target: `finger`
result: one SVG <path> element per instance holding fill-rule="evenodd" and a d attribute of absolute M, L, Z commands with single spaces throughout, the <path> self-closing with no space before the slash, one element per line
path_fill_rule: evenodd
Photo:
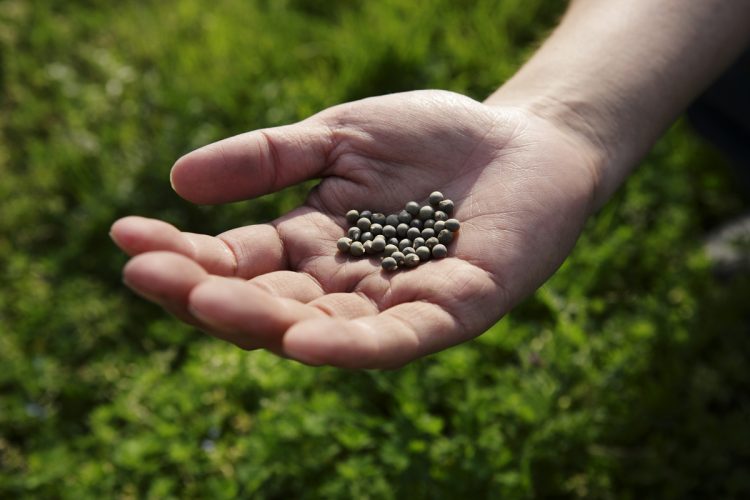
<path fill-rule="evenodd" d="M 193 259 L 210 274 L 248 278 L 286 267 L 283 245 L 275 228 L 269 224 L 252 225 L 226 232 L 216 237 L 180 231 L 172 225 L 160 220 L 134 216 L 130 216 L 116 221 L 111 228 L 111 235 L 116 244 L 129 255 L 138 255 L 146 252 L 159 251 L 167 251 L 181 254 Z"/>
<path fill-rule="evenodd" d="M 425 302 L 412 302 L 394 306 L 375 316 L 368 316 L 350 320 L 340 318 L 324 317 L 301 321 L 291 326 L 284 336 L 282 348 L 286 355 L 312 365 L 326 364 L 346 368 L 392 368 L 399 367 L 411 360 L 455 344 L 460 327 L 453 316 L 437 305 Z"/>
<path fill-rule="evenodd" d="M 276 191 L 282 188 L 320 175 L 326 166 L 332 142 L 330 129 L 319 120 L 309 119 L 296 124 L 244 133 L 203 147 L 184 156 L 177 161 L 171 171 L 172 186 L 179 195 L 195 203 L 221 203 L 249 198 Z"/>

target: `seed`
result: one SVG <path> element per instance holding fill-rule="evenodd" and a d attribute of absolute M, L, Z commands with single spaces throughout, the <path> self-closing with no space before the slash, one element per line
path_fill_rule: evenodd
<path fill-rule="evenodd" d="M 426 228 L 422 230 L 421 235 L 425 240 L 426 240 L 434 236 L 435 236 L 435 230 L 431 228 Z"/>
<path fill-rule="evenodd" d="M 433 236 L 427 239 L 426 238 L 425 246 L 431 249 L 435 246 L 439 244 L 439 242 L 437 238 Z"/>
<path fill-rule="evenodd" d="M 372 249 L 373 241 L 371 240 L 367 240 L 369 241 L 365 241 L 363 245 L 364 249 L 367 254 L 371 254 L 374 253 L 373 248 Z"/>
<path fill-rule="evenodd" d="M 355 241 L 359 240 L 362 231 L 357 227 L 351 227 L 348 231 L 347 235 L 351 240 Z"/>
<path fill-rule="evenodd" d="M 391 271 L 397 269 L 398 265 L 397 261 L 394 258 L 390 257 L 385 257 L 381 262 L 381 266 L 384 270 L 389 271 Z"/>
<path fill-rule="evenodd" d="M 400 223 L 397 227 L 397 234 L 399 238 L 405 238 L 409 229 L 409 228 L 408 224 L 404 223 Z"/>
<path fill-rule="evenodd" d="M 411 240 L 405 238 L 400 241 L 398 247 L 400 251 L 401 249 L 402 253 L 404 249 L 411 246 L 412 244 Z"/>
<path fill-rule="evenodd" d="M 382 225 L 377 223 L 373 223 L 370 227 L 370 231 L 373 235 L 377 235 L 382 234 L 383 227 Z"/>
<path fill-rule="evenodd" d="M 402 252 L 406 257 L 406 255 L 416 253 L 415 249 L 412 247 L 411 246 L 404 248 L 402 251 Z"/>
<path fill-rule="evenodd" d="M 387 241 L 387 243 L 395 246 L 398 246 L 399 240 L 398 238 L 394 237 L 393 238 L 389 238 Z"/>
<path fill-rule="evenodd" d="M 435 212 L 434 217 L 436 221 L 443 221 L 447 219 L 448 217 L 446 213 L 442 211 L 439 210 Z"/>
<path fill-rule="evenodd" d="M 418 228 L 412 227 L 410 228 L 409 228 L 406 235 L 408 239 L 413 240 L 421 235 L 421 231 Z"/>
<path fill-rule="evenodd" d="M 434 213 L 434 209 L 431 207 L 427 205 L 424 206 L 419 209 L 419 218 L 424 221 L 425 220 L 433 218 Z"/>
<path fill-rule="evenodd" d="M 374 237 L 374 235 L 370 232 L 369 231 L 361 234 L 359 241 L 364 242 L 372 240 Z"/>
<path fill-rule="evenodd" d="M 360 230 L 365 231 L 366 231 L 370 228 L 371 222 L 368 218 L 362 217 L 357 221 L 357 226 Z"/>
<path fill-rule="evenodd" d="M 449 230 L 454 232 L 459 230 L 460 228 L 460 224 L 458 220 L 452 218 L 445 221 L 445 228 Z"/>
<path fill-rule="evenodd" d="M 405 210 L 401 210 L 398 215 L 398 219 L 401 223 L 405 223 L 407 224 L 412 220 L 412 216 Z"/>
<path fill-rule="evenodd" d="M 421 229 L 422 229 L 423 225 L 422 221 L 418 219 L 411 219 L 413 220 L 409 223 L 410 227 Z"/>
<path fill-rule="evenodd" d="M 385 256 L 391 256 L 394 252 L 398 252 L 399 251 L 397 245 L 389 244 L 384 247 L 384 252 Z"/>
<path fill-rule="evenodd" d="M 387 225 L 383 227 L 383 231 L 382 234 L 387 238 L 391 238 L 395 236 L 396 236 L 397 232 L 396 227 L 395 227 L 391 225 Z"/>
<path fill-rule="evenodd" d="M 356 241 L 351 244 L 350 251 L 351 255 L 356 256 L 360 256 L 362 255 L 366 252 L 362 243 L 358 241 Z"/>
<path fill-rule="evenodd" d="M 351 210 L 346 213 L 346 219 L 348 224 L 351 225 L 355 224 L 359 218 L 359 212 L 356 210 Z"/>
<path fill-rule="evenodd" d="M 414 248 L 418 248 L 425 245 L 425 239 L 421 237 L 418 237 L 414 239 L 412 243 Z"/>
<path fill-rule="evenodd" d="M 415 267 L 420 264 L 420 259 L 418 255 L 415 253 L 410 253 L 412 254 L 405 255 L 404 260 L 405 265 L 408 267 Z"/>
<path fill-rule="evenodd" d="M 378 224 L 382 225 L 381 226 L 386 224 L 386 217 L 384 214 L 380 213 L 374 213 L 371 218 L 372 222 Z"/>
<path fill-rule="evenodd" d="M 374 253 L 378 253 L 383 251 L 385 249 L 386 245 L 385 239 L 380 237 L 376 237 L 372 242 L 372 249 Z"/>
<path fill-rule="evenodd" d="M 368 210 L 367 210 L 360 212 L 360 217 L 363 218 L 367 218 L 365 219 L 371 220 L 372 214 L 372 212 Z"/>
<path fill-rule="evenodd" d="M 453 213 L 454 208 L 454 204 L 452 200 L 447 199 L 442 201 L 438 203 L 438 209 L 444 212 L 449 215 Z"/>
<path fill-rule="evenodd" d="M 442 201 L 443 201 L 444 197 L 442 193 L 438 191 L 434 191 L 436 192 L 432 192 L 429 196 L 429 203 L 432 205 L 437 205 Z"/>
<path fill-rule="evenodd" d="M 416 249 L 416 253 L 419 257 L 421 261 L 426 261 L 430 258 L 431 254 L 431 250 L 425 246 L 421 246 Z"/>
<path fill-rule="evenodd" d="M 433 228 L 439 235 L 439 232 L 443 230 L 445 227 L 445 221 L 439 220 L 441 221 L 436 221 L 433 227 Z"/>
<path fill-rule="evenodd" d="M 340 252 L 344 253 L 348 253 L 352 243 L 351 239 L 347 237 L 341 237 L 337 242 L 337 247 Z"/>
<path fill-rule="evenodd" d="M 446 245 L 450 243 L 453 239 L 453 233 L 447 229 L 443 229 L 438 235 L 437 237 L 439 242 L 442 244 Z"/>
<path fill-rule="evenodd" d="M 404 254 L 399 251 L 400 252 L 394 252 L 390 257 L 394 259 L 399 265 L 403 263 L 404 261 Z"/>
<path fill-rule="evenodd" d="M 447 256 L 447 248 L 442 244 L 436 244 L 432 249 L 432 256 L 439 259 Z"/>
<path fill-rule="evenodd" d="M 423 224 L 423 228 L 430 228 L 434 227 L 435 221 L 434 219 L 426 219 Z"/>
<path fill-rule="evenodd" d="M 400 222 L 397 215 L 395 214 L 391 214 L 386 217 L 386 224 L 391 226 L 396 227 L 399 223 Z"/>
<path fill-rule="evenodd" d="M 413 201 L 411 201 L 406 204 L 405 209 L 408 212 L 413 216 L 416 216 L 419 212 L 420 206 L 417 202 Z"/>

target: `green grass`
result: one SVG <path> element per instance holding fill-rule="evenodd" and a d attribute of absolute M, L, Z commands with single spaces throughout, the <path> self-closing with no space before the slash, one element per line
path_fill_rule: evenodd
<path fill-rule="evenodd" d="M 452 498 L 473 496 L 499 498 L 740 498 L 750 495 L 749 454 L 750 385 L 744 368 L 750 355 L 747 309 L 748 280 L 716 283 L 700 250 L 705 231 L 742 209 L 721 161 L 680 123 L 665 136 L 623 190 L 591 221 L 572 256 L 552 280 L 513 313 L 477 340 L 422 360 L 396 372 L 351 372 L 328 368 L 312 369 L 259 352 L 245 353 L 184 326 L 125 290 L 119 272 L 126 259 L 107 238 L 108 227 L 117 217 L 134 213 L 166 220 L 193 231 L 217 233 L 234 226 L 271 219 L 301 201 L 305 186 L 224 207 L 192 207 L 170 191 L 167 174 L 175 158 L 197 146 L 246 130 L 298 120 L 328 106 L 365 96 L 418 88 L 444 88 L 482 99 L 513 73 L 560 16 L 564 2 L 524 1 L 280 1 L 68 2 L 4 0 L 0 10 L 0 497 L 126 498 L 305 498 Z"/>

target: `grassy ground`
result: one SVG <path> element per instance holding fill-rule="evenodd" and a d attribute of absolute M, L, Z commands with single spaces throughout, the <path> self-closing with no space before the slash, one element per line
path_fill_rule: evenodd
<path fill-rule="evenodd" d="M 553 279 L 512 314 L 477 340 L 386 374 L 312 369 L 259 352 L 245 353 L 189 329 L 127 292 L 119 280 L 124 258 L 107 239 L 112 220 L 130 213 L 162 218 L 193 231 L 214 233 L 279 215 L 300 201 L 304 187 L 225 207 L 192 207 L 170 192 L 167 173 L 174 159 L 192 148 L 241 131 L 297 120 L 329 105 L 366 96 L 417 88 L 446 88 L 481 99 L 513 72 L 557 19 L 565 4 L 540 0 L 470 1 L 239 1 L 182 1 L 70 2 L 7 0 L 0 3 L 0 472 L 0 497 L 34 496 L 72 498 L 146 497 L 367 498 L 452 498 L 469 495 L 498 498 L 738 498 L 750 496 L 749 453 L 750 386 L 745 367 L 750 351 L 746 305 L 750 290 L 747 280 L 716 283 L 700 250 L 705 231 L 743 208 L 722 161 L 680 123 L 665 136 L 623 190 L 591 221 L 572 256 Z"/>

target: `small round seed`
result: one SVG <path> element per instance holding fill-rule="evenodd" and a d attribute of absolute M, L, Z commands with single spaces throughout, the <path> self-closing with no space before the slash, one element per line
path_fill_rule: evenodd
<path fill-rule="evenodd" d="M 397 215 L 395 214 L 391 214 L 386 217 L 386 224 L 391 226 L 396 227 L 399 223 L 400 222 Z"/>
<path fill-rule="evenodd" d="M 413 240 L 421 235 L 421 231 L 418 228 L 412 227 L 410 228 L 409 228 L 406 235 L 408 239 Z"/>
<path fill-rule="evenodd" d="M 431 254 L 431 250 L 425 246 L 423 246 L 416 249 L 416 253 L 419 257 L 421 261 L 426 261 L 430 258 Z"/>
<path fill-rule="evenodd" d="M 362 232 L 358 227 L 351 227 L 348 231 L 347 236 L 354 241 L 358 241 L 360 237 Z"/>
<path fill-rule="evenodd" d="M 387 238 L 391 238 L 396 236 L 397 232 L 396 227 L 395 227 L 391 225 L 387 225 L 383 227 L 383 231 L 382 234 Z"/>
<path fill-rule="evenodd" d="M 362 217 L 357 221 L 357 226 L 360 230 L 365 231 L 369 229 L 371 225 L 371 221 L 368 218 Z"/>
<path fill-rule="evenodd" d="M 381 266 L 384 270 L 389 271 L 391 271 L 397 269 L 398 265 L 397 261 L 394 258 L 390 257 L 385 257 L 381 262 Z"/>
<path fill-rule="evenodd" d="M 431 207 L 427 205 L 424 206 L 419 209 L 419 218 L 424 221 L 425 220 L 433 218 L 434 213 L 434 209 Z"/>
<path fill-rule="evenodd" d="M 359 241 L 364 242 L 374 239 L 374 235 L 370 232 L 369 231 L 361 234 Z"/>
<path fill-rule="evenodd" d="M 409 223 L 410 227 L 421 229 L 422 229 L 423 225 L 422 221 L 418 219 L 411 219 L 413 220 Z"/>
<path fill-rule="evenodd" d="M 398 252 L 399 251 L 397 245 L 389 244 L 384 247 L 384 252 L 385 256 L 391 256 L 394 252 Z"/>
<path fill-rule="evenodd" d="M 412 216 L 405 210 L 401 210 L 398 215 L 398 219 L 401 223 L 405 223 L 407 224 L 412 220 Z"/>
<path fill-rule="evenodd" d="M 458 220 L 453 218 L 445 221 L 445 228 L 449 230 L 454 232 L 459 230 L 460 228 L 460 224 Z"/>
<path fill-rule="evenodd" d="M 372 249 L 374 253 L 378 253 L 383 251 L 385 249 L 386 245 L 384 238 L 382 238 L 376 237 L 372 242 Z"/>
<path fill-rule="evenodd" d="M 368 210 L 365 210 L 360 213 L 360 217 L 363 218 L 367 218 L 365 219 L 371 220 L 372 214 L 372 212 Z"/>
<path fill-rule="evenodd" d="M 405 209 L 408 212 L 413 216 L 416 216 L 419 212 L 420 206 L 417 202 L 413 201 L 411 201 L 406 204 Z"/>
<path fill-rule="evenodd" d="M 439 220 L 441 221 L 436 221 L 433 227 L 433 228 L 439 235 L 439 232 L 443 230 L 445 227 L 445 221 Z"/>
<path fill-rule="evenodd" d="M 429 203 L 432 205 L 437 205 L 442 201 L 443 201 L 444 197 L 442 193 L 438 191 L 434 191 L 436 192 L 432 192 L 429 196 Z"/>
<path fill-rule="evenodd" d="M 443 221 L 447 219 L 448 217 L 446 213 L 442 211 L 439 210 L 435 212 L 434 217 L 436 221 Z"/>
<path fill-rule="evenodd" d="M 381 226 L 386 224 L 386 216 L 382 213 L 374 213 L 371 218 L 372 222 L 378 224 L 382 225 Z"/>
<path fill-rule="evenodd" d="M 398 247 L 400 251 L 401 249 L 402 253 L 404 249 L 411 246 L 412 244 L 411 240 L 405 238 L 400 241 Z"/>
<path fill-rule="evenodd" d="M 399 240 L 398 238 L 394 237 L 387 239 L 387 243 L 396 246 L 398 246 Z"/>
<path fill-rule="evenodd" d="M 412 247 L 407 247 L 402 250 L 402 252 L 406 257 L 406 255 L 416 253 L 415 249 Z"/>
<path fill-rule="evenodd" d="M 409 228 L 408 224 L 404 223 L 400 223 L 397 227 L 397 234 L 399 238 L 405 238 L 409 229 Z"/>
<path fill-rule="evenodd" d="M 348 253 L 349 250 L 351 246 L 352 241 L 350 238 L 346 237 L 341 237 L 337 242 L 337 247 L 340 252 L 344 253 Z"/>
<path fill-rule="evenodd" d="M 439 244 L 439 242 L 437 238 L 433 236 L 427 239 L 426 238 L 425 246 L 431 249 L 435 246 Z"/>
<path fill-rule="evenodd" d="M 432 249 L 432 256 L 439 259 L 447 256 L 447 248 L 442 244 L 436 244 Z"/>
<path fill-rule="evenodd" d="M 383 226 L 377 223 L 373 223 L 370 227 L 369 229 L 370 231 L 373 235 L 377 235 L 382 234 L 383 228 Z"/>
<path fill-rule="evenodd" d="M 374 253 L 373 248 L 372 249 L 373 241 L 371 240 L 367 240 L 369 241 L 365 241 L 363 245 L 365 252 L 365 253 L 370 254 Z"/>
<path fill-rule="evenodd" d="M 420 259 L 418 255 L 415 253 L 410 253 L 412 254 L 405 255 L 404 262 L 407 267 L 415 267 L 420 264 Z"/>
<path fill-rule="evenodd" d="M 453 234 L 450 230 L 444 229 L 437 235 L 438 240 L 441 244 L 446 245 L 450 243 L 453 239 Z"/>
<path fill-rule="evenodd" d="M 432 228 L 426 228 L 422 230 L 421 235 L 425 240 L 426 240 L 434 236 L 435 236 L 435 230 Z"/>
<path fill-rule="evenodd" d="M 348 224 L 351 225 L 355 224 L 359 218 L 359 212 L 356 210 L 349 210 L 346 214 L 346 219 Z"/>
<path fill-rule="evenodd" d="M 434 227 L 435 221 L 434 219 L 426 219 L 423 224 L 423 228 L 430 228 Z"/>
<path fill-rule="evenodd" d="M 394 259 L 399 265 L 403 263 L 404 261 L 404 254 L 399 251 L 398 252 L 394 252 L 390 257 Z"/>
<path fill-rule="evenodd" d="M 438 209 L 444 212 L 449 215 L 453 213 L 454 208 L 454 204 L 452 200 L 447 199 L 442 201 L 438 203 Z"/>
<path fill-rule="evenodd" d="M 350 251 L 351 255 L 356 256 L 360 256 L 364 254 L 365 252 L 364 246 L 361 242 L 357 241 L 356 241 L 351 244 Z"/>
<path fill-rule="evenodd" d="M 420 237 L 415 238 L 413 241 L 413 246 L 414 248 L 418 248 L 425 245 L 425 239 L 420 236 Z"/>

